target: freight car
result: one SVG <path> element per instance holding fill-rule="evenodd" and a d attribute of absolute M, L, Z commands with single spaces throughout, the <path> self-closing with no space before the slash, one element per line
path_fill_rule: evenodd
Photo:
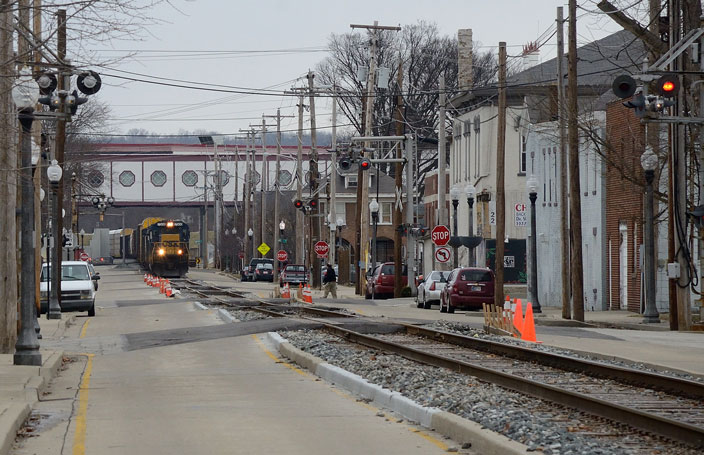
<path fill-rule="evenodd" d="M 124 252 L 126 258 L 134 259 L 136 257 L 134 249 L 134 236 L 135 230 L 130 228 L 123 229 L 109 230 L 110 255 L 115 259 L 122 258 Z"/>
<path fill-rule="evenodd" d="M 138 260 L 144 269 L 148 270 L 156 275 L 164 277 L 184 277 L 188 270 L 188 262 L 189 252 L 188 248 L 190 233 L 188 225 L 184 221 L 158 218 L 146 218 L 137 228 L 137 252 Z"/>

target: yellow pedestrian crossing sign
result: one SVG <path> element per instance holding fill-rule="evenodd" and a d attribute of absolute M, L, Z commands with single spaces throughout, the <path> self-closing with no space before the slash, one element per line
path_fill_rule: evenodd
<path fill-rule="evenodd" d="M 269 252 L 271 248 L 265 243 L 262 243 L 257 249 L 262 255 L 263 256 L 264 256 Z"/>

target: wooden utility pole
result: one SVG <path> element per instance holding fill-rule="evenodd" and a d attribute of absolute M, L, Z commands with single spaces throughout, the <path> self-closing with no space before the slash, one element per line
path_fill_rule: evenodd
<path fill-rule="evenodd" d="M 309 155 L 309 167 L 311 200 L 316 202 L 311 211 L 311 244 L 321 240 L 321 222 L 318 192 L 318 163 L 317 140 L 317 129 L 315 110 L 315 100 L 314 75 L 310 70 L 307 75 L 308 82 L 311 126 L 311 147 Z M 311 247 L 310 253 L 313 270 L 312 282 L 314 288 L 321 288 L 321 260 Z"/>
<path fill-rule="evenodd" d="M 261 140 L 262 154 L 262 164 L 261 191 L 260 195 L 261 201 L 261 216 L 260 220 L 261 238 L 261 243 L 266 243 L 266 228 L 267 220 L 272 220 L 267 210 L 266 192 L 267 193 L 269 184 L 268 179 L 268 158 L 266 148 L 266 135 L 267 131 L 266 126 L 266 121 L 263 117 L 262 122 Z M 272 254 L 275 256 L 275 252 Z"/>
<path fill-rule="evenodd" d="M 337 94 L 336 87 L 333 85 L 332 110 L 332 116 L 331 159 L 329 177 L 330 223 L 333 223 L 338 229 L 337 223 L 336 200 L 337 159 L 337 142 L 336 131 L 337 109 Z M 337 239 L 337 229 L 330 229 L 330 248 L 329 261 L 334 266 L 338 262 L 336 249 Z M 346 282 L 338 278 L 341 283 Z"/>
<path fill-rule="evenodd" d="M 569 225 L 568 215 L 569 211 L 568 198 L 568 160 L 566 144 L 566 121 L 564 75 L 563 62 L 564 58 L 563 17 L 563 7 L 557 7 L 557 66 L 558 112 L 560 139 L 560 218 L 562 262 L 561 281 L 562 319 L 571 319 L 570 296 L 571 292 L 570 273 L 570 252 Z"/>
<path fill-rule="evenodd" d="M 297 199 L 302 201 L 302 181 L 303 177 L 302 164 L 303 130 L 303 120 L 304 100 L 302 92 L 299 96 L 298 109 L 298 129 L 297 136 L 298 140 L 296 176 L 297 186 Z M 296 236 L 296 263 L 305 263 L 305 216 L 302 210 L 296 210 L 296 229 L 298 233 Z"/>
<path fill-rule="evenodd" d="M 4 205 L 4 216 L 0 216 L 0 287 L 0 344 L 0 353 L 13 353 L 17 337 L 17 324 L 18 284 L 16 271 L 18 254 L 16 237 L 17 233 L 16 210 L 17 187 L 18 181 L 16 144 L 10 139 L 15 138 L 16 110 L 11 99 L 11 91 L 14 78 L 8 76 L 16 74 L 13 64 L 13 3 L 8 0 L 0 0 L 0 71 L 9 77 L 0 77 L 0 157 L 0 200 Z"/>
<path fill-rule="evenodd" d="M 394 235 L 395 286 L 394 293 L 395 298 L 401 297 L 403 287 L 402 278 L 402 235 L 401 228 L 403 224 L 402 201 L 403 171 L 403 164 L 399 162 L 395 164 L 395 181 L 396 197 L 393 214 L 393 224 L 396 228 Z M 396 136 L 403 136 L 405 132 L 405 124 L 403 120 L 404 100 L 402 91 L 403 83 L 403 61 L 399 55 L 397 74 L 397 87 L 398 93 L 397 98 L 395 118 L 396 126 Z M 403 148 L 402 143 L 397 143 L 396 158 L 399 159 L 403 158 Z M 410 226 L 408 226 L 407 237 L 407 243 L 411 242 L 412 235 Z M 409 180 L 407 191 L 411 191 L 412 185 Z M 405 210 L 410 210 L 413 208 L 407 205 Z M 410 263 L 406 267 L 413 267 Z"/>
<path fill-rule="evenodd" d="M 505 212 L 505 148 L 506 138 L 505 134 L 506 126 L 506 42 L 499 42 L 499 49 L 498 99 L 498 118 L 496 176 L 496 238 L 495 242 L 496 246 L 495 265 L 495 305 L 503 307 L 504 301 L 504 260 Z"/>
<path fill-rule="evenodd" d="M 437 194 L 438 208 L 437 212 L 438 214 L 437 225 L 442 225 L 449 226 L 449 220 L 446 209 L 446 195 L 447 191 L 446 184 L 446 172 L 447 154 L 445 128 L 446 114 L 446 109 L 445 78 L 443 73 L 439 77 L 439 89 L 438 106 L 439 110 L 438 123 L 438 142 L 437 175 L 438 182 L 437 186 L 438 190 Z"/>
<path fill-rule="evenodd" d="M 57 92 L 61 100 L 61 105 L 58 110 L 60 114 L 66 114 L 66 94 L 70 88 L 70 74 L 66 59 L 66 10 L 60 9 L 57 13 L 57 54 L 59 61 L 60 68 L 57 87 Z M 56 226 L 52 232 L 58 233 L 54 241 L 53 263 L 52 268 L 56 271 L 60 271 L 60 263 L 63 256 L 61 237 L 63 229 L 63 221 L 62 214 L 64 198 L 64 178 L 58 184 L 56 194 L 56 200 L 57 208 L 54 209 L 54 213 L 58 214 L 53 221 Z M 63 115 L 59 115 L 56 126 L 55 157 L 62 169 L 66 168 L 65 161 L 66 121 Z M 61 302 L 61 279 L 54 280 L 56 287 L 56 294 L 59 306 Z"/>
<path fill-rule="evenodd" d="M 250 140 L 250 136 L 249 132 L 246 132 L 247 137 L 245 149 L 245 175 L 243 191 L 244 215 L 244 225 L 242 235 L 244 239 L 244 265 L 247 266 L 249 262 L 247 260 L 251 253 L 250 239 L 248 233 L 250 226 L 250 193 L 251 170 L 249 164 L 249 160 L 250 156 L 249 152 Z"/>
<path fill-rule="evenodd" d="M 578 128 L 577 69 L 576 0 L 569 0 L 568 59 L 568 122 L 569 159 L 570 207 L 571 255 L 572 291 L 572 315 L 575 320 L 583 322 L 584 318 L 583 264 L 582 247 L 580 170 L 579 155 Z"/>
<path fill-rule="evenodd" d="M 40 197 L 41 187 L 41 177 L 42 161 L 41 154 L 34 174 L 34 210 L 35 232 L 35 244 L 41 246 L 42 229 L 41 216 L 41 201 Z M 41 247 L 35 248 L 35 302 L 38 316 L 40 313 L 40 274 L 42 266 Z M 42 9 L 41 0 L 33 0 L 33 30 L 34 36 L 37 42 L 41 42 L 42 27 L 41 14 Z M 42 126 L 40 120 L 33 122 L 33 135 L 34 141 L 41 149 L 41 134 Z M 40 63 L 42 58 L 41 52 L 35 49 L 34 56 L 34 63 Z M 39 70 L 39 66 L 35 65 L 35 76 Z"/>

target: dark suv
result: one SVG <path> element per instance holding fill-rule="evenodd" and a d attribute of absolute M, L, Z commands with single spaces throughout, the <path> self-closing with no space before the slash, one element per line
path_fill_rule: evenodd
<path fill-rule="evenodd" d="M 242 271 L 241 276 L 241 281 L 256 281 L 256 276 L 255 272 L 257 264 L 269 264 L 273 267 L 273 259 L 263 258 L 254 258 L 250 260 L 249 265 L 245 267 Z"/>
<path fill-rule="evenodd" d="M 494 274 L 490 269 L 484 268 L 456 268 L 450 274 L 447 279 L 447 284 L 441 293 L 440 306 L 440 312 L 454 313 L 455 309 L 482 309 L 482 303 L 493 304 L 494 296 Z"/>

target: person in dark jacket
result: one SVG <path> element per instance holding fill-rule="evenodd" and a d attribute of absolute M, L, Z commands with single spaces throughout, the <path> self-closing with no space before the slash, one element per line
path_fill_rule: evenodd
<path fill-rule="evenodd" d="M 336 282 L 337 278 L 334 269 L 331 264 L 327 264 L 327 268 L 323 279 L 324 287 L 324 294 L 323 298 L 327 298 L 329 292 L 331 293 L 333 298 L 337 298 L 336 286 Z"/>

